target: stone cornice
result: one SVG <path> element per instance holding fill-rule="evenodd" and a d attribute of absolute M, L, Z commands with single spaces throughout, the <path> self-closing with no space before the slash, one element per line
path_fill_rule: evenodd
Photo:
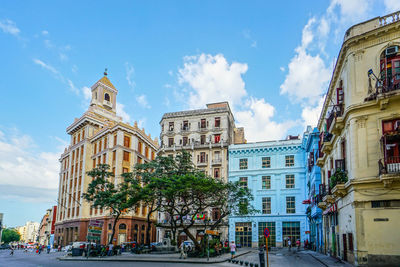
<path fill-rule="evenodd" d="M 291 152 L 295 153 L 300 151 L 302 148 L 301 144 L 297 145 L 281 146 L 261 147 L 257 147 L 239 148 L 235 149 L 235 148 L 230 146 L 229 149 L 229 154 L 232 155 L 247 155 L 249 156 L 253 154 L 271 153 L 282 152 Z"/>

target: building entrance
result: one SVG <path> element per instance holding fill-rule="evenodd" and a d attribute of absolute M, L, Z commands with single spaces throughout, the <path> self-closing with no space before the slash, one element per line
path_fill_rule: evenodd
<path fill-rule="evenodd" d="M 264 233 L 264 229 L 267 227 L 270 233 L 268 240 L 268 246 L 271 247 L 276 247 L 276 233 L 275 222 L 259 222 L 258 225 L 258 242 L 259 246 L 261 246 L 265 245 L 266 237 L 265 239 Z"/>
<path fill-rule="evenodd" d="M 288 241 L 290 238 L 292 246 L 295 246 L 298 239 L 301 240 L 300 237 L 300 222 L 283 222 L 282 224 L 283 242 L 284 246 L 288 246 Z"/>
<path fill-rule="evenodd" d="M 251 247 L 252 243 L 252 231 L 251 222 L 239 222 L 235 224 L 235 242 L 236 244 L 240 244 L 243 247 Z"/>

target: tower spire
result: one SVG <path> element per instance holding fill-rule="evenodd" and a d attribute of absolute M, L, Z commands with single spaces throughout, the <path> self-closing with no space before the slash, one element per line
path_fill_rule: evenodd
<path fill-rule="evenodd" d="M 108 72 L 107 74 L 108 69 L 106 68 L 105 67 L 104 76 L 107 76 Z"/>

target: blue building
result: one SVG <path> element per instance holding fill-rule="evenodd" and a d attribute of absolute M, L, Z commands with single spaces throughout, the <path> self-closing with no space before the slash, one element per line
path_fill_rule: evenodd
<path fill-rule="evenodd" d="M 269 246 L 274 247 L 286 246 L 289 238 L 294 242 L 299 238 L 302 242 L 307 238 L 308 224 L 306 214 L 306 205 L 301 203 L 306 199 L 305 154 L 300 138 L 291 136 L 286 140 L 249 143 L 229 146 L 229 181 L 239 181 L 242 186 L 249 188 L 254 196 L 253 205 L 260 213 L 244 217 L 234 216 L 229 217 L 229 239 L 247 247 L 257 247 L 266 243 L 262 231 L 268 226 L 270 233 Z"/>
<path fill-rule="evenodd" d="M 317 207 L 318 202 L 322 199 L 320 192 L 321 178 L 321 169 L 315 164 L 318 157 L 318 151 L 319 147 L 320 135 L 317 128 L 313 129 L 309 126 L 304 134 L 303 139 L 303 146 L 305 150 L 306 156 L 306 163 L 307 199 L 303 202 L 308 205 L 306 213 L 309 220 L 310 228 L 310 238 L 309 240 L 313 249 L 322 252 L 323 244 L 323 234 L 322 213 L 321 209 Z"/>

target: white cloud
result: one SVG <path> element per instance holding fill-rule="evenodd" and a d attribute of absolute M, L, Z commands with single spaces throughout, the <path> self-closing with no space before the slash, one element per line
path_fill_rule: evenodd
<path fill-rule="evenodd" d="M 59 164 L 58 160 L 62 150 L 55 153 L 51 152 L 42 152 L 37 150 L 37 146 L 31 137 L 20 133 L 16 130 L 9 130 L 5 133 L 0 132 L 0 196 L 7 197 L 27 199 L 34 199 L 34 194 L 43 190 L 43 195 L 37 195 L 36 199 L 40 198 L 44 201 L 52 201 L 56 197 L 59 179 Z"/>
<path fill-rule="evenodd" d="M 78 95 L 80 94 L 80 90 L 74 85 L 72 81 L 68 79 L 67 82 L 70 90 L 76 94 Z"/>
<path fill-rule="evenodd" d="M 145 126 L 145 124 L 147 120 L 146 118 L 141 118 L 143 119 L 138 119 L 140 120 L 136 123 L 138 123 L 138 127 L 140 128 L 144 128 Z"/>
<path fill-rule="evenodd" d="M 47 40 L 44 40 L 45 47 L 50 49 L 51 48 L 55 47 L 54 46 L 52 42 L 50 40 L 46 39 Z"/>
<path fill-rule="evenodd" d="M 331 76 L 331 70 L 327 67 L 319 54 L 312 56 L 307 50 L 314 40 L 314 35 L 312 28 L 317 21 L 315 17 L 311 18 L 303 29 L 301 45 L 295 49 L 296 54 L 291 60 L 288 66 L 288 72 L 282 85 L 280 86 L 281 94 L 287 94 L 290 98 L 292 102 L 298 103 L 302 103 L 305 105 L 315 105 L 318 101 L 321 95 L 326 89 L 329 83 Z"/>
<path fill-rule="evenodd" d="M 2 29 L 4 33 L 8 33 L 15 36 L 18 36 L 20 32 L 20 30 L 16 25 L 16 23 L 11 20 L 7 19 L 0 21 L 0 29 Z"/>
<path fill-rule="evenodd" d="M 116 104 L 116 112 L 118 116 L 121 116 L 124 122 L 128 122 L 129 124 L 130 120 L 130 115 L 124 110 L 125 108 L 126 107 L 122 104 L 118 102 Z"/>
<path fill-rule="evenodd" d="M 59 57 L 61 61 L 67 61 L 68 60 L 68 56 L 64 53 L 59 53 Z"/>
<path fill-rule="evenodd" d="M 75 65 L 73 65 L 71 69 L 71 70 L 73 73 L 77 73 L 78 69 L 79 68 Z"/>
<path fill-rule="evenodd" d="M 319 101 L 318 100 L 318 105 L 314 106 L 306 106 L 303 108 L 301 116 L 304 122 L 303 125 L 305 127 L 309 125 L 313 127 L 317 126 L 318 121 L 323 105 L 325 97 L 321 97 Z"/>
<path fill-rule="evenodd" d="M 207 54 L 203 54 L 196 56 L 188 56 L 184 57 L 184 67 L 178 70 L 178 81 L 181 86 L 189 85 L 191 87 L 186 91 L 188 94 L 188 101 L 190 108 L 198 108 L 203 107 L 208 103 L 220 101 L 228 101 L 234 104 L 238 103 L 247 93 L 245 89 L 245 84 L 242 78 L 242 74 L 246 73 L 248 68 L 246 64 L 235 62 L 229 64 L 222 54 L 218 54 L 214 56 Z"/>
<path fill-rule="evenodd" d="M 133 76 L 135 71 L 133 66 L 129 63 L 127 62 L 125 63 L 126 73 L 126 79 L 128 83 L 128 85 L 132 88 L 130 89 L 134 89 L 136 84 L 135 83 L 133 80 Z"/>
<path fill-rule="evenodd" d="M 249 97 L 245 87 L 245 83 L 242 77 L 247 71 L 247 64 L 235 62 L 229 64 L 221 53 L 215 56 L 203 54 L 198 56 L 184 57 L 184 66 L 178 70 L 178 78 L 181 86 L 189 85 L 189 88 L 184 87 L 173 91 L 176 99 L 188 100 L 187 104 L 191 109 L 196 108 L 204 108 L 205 104 L 220 101 L 229 101 L 237 122 L 237 126 L 241 126 L 245 128 L 245 133 L 247 141 L 258 141 L 284 138 L 288 130 L 296 124 L 292 121 L 286 121 L 279 123 L 273 120 L 275 113 L 275 108 L 263 98 L 259 99 L 253 97 Z"/>
<path fill-rule="evenodd" d="M 56 75 L 60 75 L 59 71 L 57 70 L 52 66 L 51 65 L 44 62 L 38 59 L 33 59 L 33 62 L 36 64 L 49 71 Z"/>
<path fill-rule="evenodd" d="M 50 33 L 46 30 L 44 30 L 40 33 L 43 35 L 47 35 Z"/>
<path fill-rule="evenodd" d="M 250 40 L 250 43 L 251 41 L 250 47 L 255 48 L 257 47 L 257 41 L 253 39 L 251 35 L 250 30 L 244 30 L 242 33 L 245 39 Z"/>
<path fill-rule="evenodd" d="M 336 20 L 340 20 L 338 21 L 344 22 L 348 21 L 349 22 L 360 21 L 358 20 L 363 19 L 370 9 L 372 5 L 372 0 L 332 0 L 327 10 L 327 13 L 332 16 Z M 336 10 L 339 9 L 339 11 Z"/>
<path fill-rule="evenodd" d="M 398 0 L 384 0 L 384 4 L 386 9 L 386 12 L 390 13 L 392 12 L 399 11 L 400 9 L 400 1 Z"/>
<path fill-rule="evenodd" d="M 281 66 L 280 69 L 283 73 L 286 69 L 284 68 L 286 67 Z"/>
<path fill-rule="evenodd" d="M 89 102 L 90 102 L 92 95 L 91 89 L 88 87 L 86 86 L 82 88 L 82 92 L 85 100 Z"/>
<path fill-rule="evenodd" d="M 145 108 L 149 109 L 147 108 L 151 108 L 151 107 L 148 103 L 146 96 L 147 95 L 141 94 L 143 95 L 136 96 L 136 100 L 139 104 L 141 107 Z"/>
<path fill-rule="evenodd" d="M 259 99 L 252 97 L 246 101 L 243 106 L 243 110 L 235 112 L 235 117 L 237 121 L 237 125 L 245 127 L 245 135 L 246 139 L 252 141 L 271 140 L 282 139 L 286 135 L 288 130 L 296 125 L 296 122 L 290 120 L 279 123 L 273 120 L 276 111 L 274 107 L 270 104 L 266 102 L 263 98 Z"/>

